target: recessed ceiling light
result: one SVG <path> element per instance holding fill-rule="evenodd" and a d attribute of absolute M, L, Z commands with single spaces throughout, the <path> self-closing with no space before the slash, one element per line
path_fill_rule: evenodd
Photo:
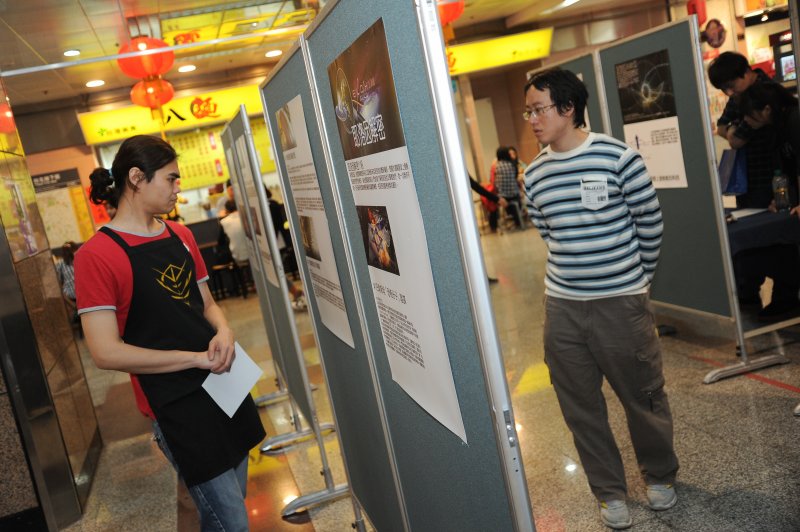
<path fill-rule="evenodd" d="M 281 56 L 283 52 L 280 50 L 271 50 L 267 52 L 266 51 L 265 57 L 270 58 Z"/>
<path fill-rule="evenodd" d="M 196 70 L 196 66 L 191 64 L 179 66 L 178 71 L 182 73 L 191 72 L 195 70 Z"/>
<path fill-rule="evenodd" d="M 86 83 L 86 87 L 93 88 L 102 86 L 105 84 L 105 80 L 92 80 Z"/>
<path fill-rule="evenodd" d="M 81 52 L 79 50 L 75 49 L 71 49 L 66 51 L 63 53 L 64 56 L 69 57 L 79 56 Z"/>

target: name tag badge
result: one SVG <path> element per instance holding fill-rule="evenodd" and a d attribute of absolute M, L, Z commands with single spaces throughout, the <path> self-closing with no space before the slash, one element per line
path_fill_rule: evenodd
<path fill-rule="evenodd" d="M 608 190 L 607 179 L 604 177 L 589 177 L 581 179 L 581 200 L 583 207 L 592 210 L 599 210 L 608 204 Z"/>

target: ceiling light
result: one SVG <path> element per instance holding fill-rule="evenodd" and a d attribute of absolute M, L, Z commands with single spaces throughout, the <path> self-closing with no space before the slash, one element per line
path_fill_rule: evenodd
<path fill-rule="evenodd" d="M 92 80 L 86 83 L 86 87 L 93 88 L 102 86 L 105 84 L 105 80 Z"/>
<path fill-rule="evenodd" d="M 769 20 L 769 14 L 766 12 L 764 12 L 760 20 L 763 22 L 765 22 Z"/>
<path fill-rule="evenodd" d="M 186 64 L 188 65 L 179 66 L 178 71 L 182 73 L 191 72 L 195 70 L 196 70 L 196 66 L 191 64 Z"/>
<path fill-rule="evenodd" d="M 546 15 L 551 14 L 557 11 L 573 5 L 579 2 L 581 0 L 563 0 L 563 1 L 551 8 L 545 10 L 540 13 L 540 15 Z"/>
<path fill-rule="evenodd" d="M 80 55 L 80 51 L 76 49 L 71 49 L 64 52 L 63 55 L 67 57 L 72 57 Z"/>
<path fill-rule="evenodd" d="M 271 50 L 267 52 L 266 51 L 265 57 L 270 58 L 278 57 L 278 56 L 282 55 L 283 52 L 280 50 Z"/>

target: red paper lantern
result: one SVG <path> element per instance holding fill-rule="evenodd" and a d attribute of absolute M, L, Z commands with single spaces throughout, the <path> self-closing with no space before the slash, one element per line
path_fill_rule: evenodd
<path fill-rule="evenodd" d="M 125 58 L 118 58 L 117 62 L 121 70 L 127 75 L 134 78 L 140 79 L 162 75 L 169 71 L 173 64 L 174 60 L 174 51 L 166 51 L 164 52 Z M 141 36 L 132 39 L 130 43 L 123 45 L 119 50 L 119 54 L 153 49 L 167 47 L 167 43 L 161 40 L 148 37 Z"/>
<path fill-rule="evenodd" d="M 174 88 L 169 82 L 160 78 L 142 80 L 134 85 L 131 90 L 130 96 L 133 103 L 140 106 L 147 107 L 154 110 L 159 108 L 173 98 L 174 94 Z"/>
<path fill-rule="evenodd" d="M 11 133 L 15 131 L 16 127 L 13 115 L 9 105 L 6 103 L 2 103 L 0 106 L 0 133 Z"/>
<path fill-rule="evenodd" d="M 462 15 L 464 10 L 464 0 L 437 0 L 437 3 L 440 21 L 443 26 L 452 23 Z"/>

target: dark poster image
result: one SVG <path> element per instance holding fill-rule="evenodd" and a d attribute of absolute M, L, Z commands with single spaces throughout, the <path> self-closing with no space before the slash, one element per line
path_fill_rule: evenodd
<path fill-rule="evenodd" d="M 616 78 L 624 124 L 629 124 L 669 117 L 677 115 L 668 53 L 667 49 L 615 65 Z"/>
<path fill-rule="evenodd" d="M 328 72 L 339 134 L 343 148 L 345 161 L 385 151 L 405 145 L 383 22 L 380 18 L 328 67 Z"/>
<path fill-rule="evenodd" d="M 356 206 L 357 210 L 368 264 L 372 266 L 396 275 L 400 275 L 388 214 L 385 206 Z"/>

